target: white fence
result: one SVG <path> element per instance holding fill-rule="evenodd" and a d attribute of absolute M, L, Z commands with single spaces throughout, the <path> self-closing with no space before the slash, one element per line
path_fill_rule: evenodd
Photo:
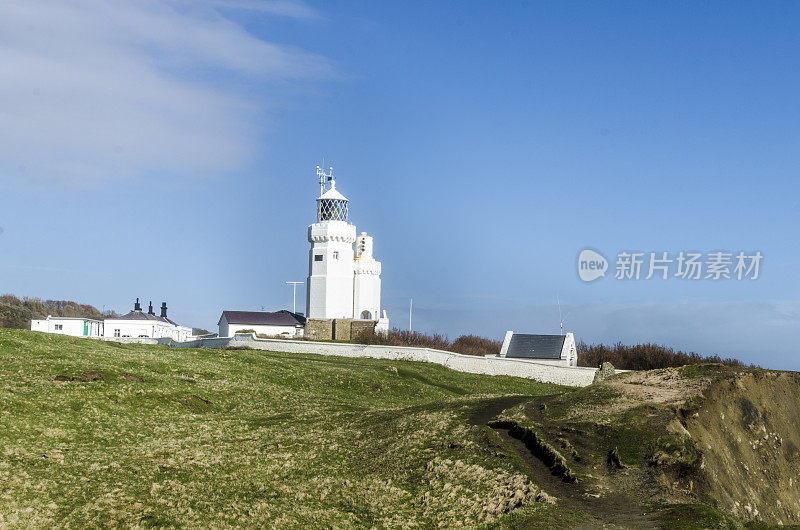
<path fill-rule="evenodd" d="M 166 344 L 176 348 L 218 348 L 230 346 L 246 346 L 254 349 L 280 352 L 360 357 L 428 362 L 439 364 L 457 371 L 470 373 L 492 375 L 502 375 L 527 378 L 543 382 L 571 386 L 587 386 L 592 383 L 596 369 L 584 367 L 569 367 L 544 364 L 533 361 L 505 358 L 472 356 L 426 348 L 374 345 L 365 345 L 342 343 L 269 339 L 262 339 L 249 334 L 238 334 L 231 338 L 220 338 L 200 339 L 183 342 L 177 342 L 166 339 L 150 339 L 151 343 Z"/>

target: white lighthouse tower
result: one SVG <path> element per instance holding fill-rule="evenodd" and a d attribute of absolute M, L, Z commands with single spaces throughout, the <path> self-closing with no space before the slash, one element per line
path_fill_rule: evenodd
<path fill-rule="evenodd" d="M 307 318 L 329 319 L 334 318 L 353 318 L 354 243 L 356 238 L 356 227 L 348 222 L 348 199 L 336 190 L 335 183 L 332 176 L 332 167 L 327 174 L 324 169 L 317 167 L 317 174 L 320 180 L 320 196 L 317 200 L 317 222 L 308 227 L 308 239 L 311 244 L 309 255 L 309 275 L 307 285 Z M 330 189 L 325 191 L 326 179 L 330 184 Z"/>
<path fill-rule="evenodd" d="M 373 258 L 373 238 L 364 232 L 356 237 L 356 227 L 349 223 L 349 200 L 336 189 L 336 182 L 332 177 L 332 167 L 327 171 L 317 166 L 321 194 L 317 200 L 317 221 L 308 227 L 308 240 L 311 244 L 309 255 L 309 274 L 307 284 L 307 317 L 311 319 L 362 319 L 379 321 L 376 329 L 388 331 L 388 319 L 380 313 L 381 264 Z M 326 183 L 331 186 L 326 190 Z"/>

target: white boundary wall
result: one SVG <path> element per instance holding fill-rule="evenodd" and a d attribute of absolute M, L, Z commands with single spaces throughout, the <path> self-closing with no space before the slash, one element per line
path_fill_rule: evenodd
<path fill-rule="evenodd" d="M 259 350 L 293 353 L 332 355 L 347 357 L 365 357 L 381 359 L 404 360 L 436 363 L 457 371 L 470 373 L 492 375 L 502 375 L 526 378 L 548 383 L 581 387 L 591 384 L 597 370 L 593 368 L 549 365 L 533 361 L 495 357 L 486 357 L 472 356 L 432 349 L 412 347 L 376 345 L 366 345 L 312 341 L 298 341 L 275 339 L 261 339 L 249 334 L 238 334 L 231 338 L 200 339 L 183 342 L 159 339 L 152 342 L 169 345 L 178 348 L 212 348 L 244 346 Z"/>

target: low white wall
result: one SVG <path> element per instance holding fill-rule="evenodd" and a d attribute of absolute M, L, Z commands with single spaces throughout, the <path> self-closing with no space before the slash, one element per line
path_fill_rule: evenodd
<path fill-rule="evenodd" d="M 491 375 L 503 375 L 533 379 L 542 382 L 571 386 L 587 386 L 592 383 L 596 369 L 584 367 L 569 367 L 544 364 L 533 361 L 505 358 L 472 356 L 425 348 L 321 342 L 313 341 L 298 341 L 274 339 L 259 339 L 250 334 L 240 334 L 230 338 L 198 339 L 185 342 L 170 342 L 171 347 L 182 348 L 212 348 L 246 346 L 255 349 L 281 352 L 344 356 L 417 361 L 436 363 L 461 372 Z"/>
<path fill-rule="evenodd" d="M 92 337 L 98 340 L 104 341 L 124 343 L 131 344 L 129 343 L 138 344 L 144 344 L 157 345 L 155 344 L 169 345 L 173 342 L 171 338 L 127 337 L 115 337 Z"/>

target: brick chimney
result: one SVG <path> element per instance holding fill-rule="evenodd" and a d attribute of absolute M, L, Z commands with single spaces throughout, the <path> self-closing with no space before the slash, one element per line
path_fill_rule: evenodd
<path fill-rule="evenodd" d="M 152 301 L 150 301 L 149 305 L 148 314 L 153 315 L 155 315 L 153 308 Z"/>
<path fill-rule="evenodd" d="M 167 318 L 167 306 L 166 302 L 162 302 L 161 309 L 161 315 L 159 315 L 163 318 Z"/>

